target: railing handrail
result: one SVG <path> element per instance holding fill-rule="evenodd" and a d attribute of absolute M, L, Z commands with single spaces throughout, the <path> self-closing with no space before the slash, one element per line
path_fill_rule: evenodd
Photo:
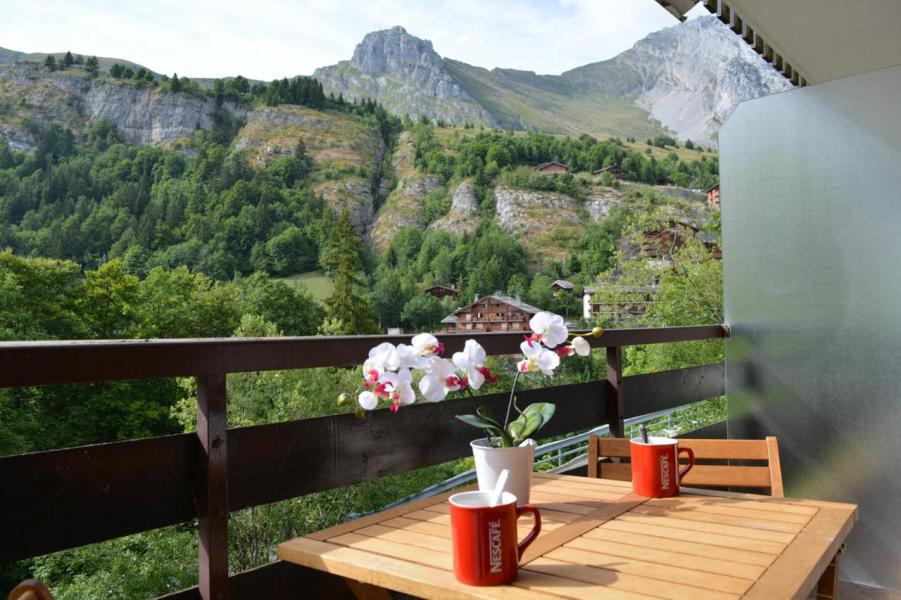
<path fill-rule="evenodd" d="M 279 337 L 261 338 L 203 338 L 128 340 L 61 340 L 0 342 L 0 387 L 34 386 L 246 372 L 340 366 L 360 363 L 371 347 L 382 342 L 408 342 L 412 334 L 401 335 Z M 593 347 L 604 348 L 722 338 L 729 334 L 723 325 L 690 326 L 657 328 L 611 329 L 598 338 L 588 338 Z M 448 352 L 461 350 L 466 339 L 476 339 L 492 355 L 515 353 L 523 332 L 440 334 Z"/>

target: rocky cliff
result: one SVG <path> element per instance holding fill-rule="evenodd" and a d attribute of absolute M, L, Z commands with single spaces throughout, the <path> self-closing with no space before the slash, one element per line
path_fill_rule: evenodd
<path fill-rule="evenodd" d="M 353 98 L 372 97 L 397 114 L 426 115 L 433 119 L 441 119 L 451 123 L 475 123 L 494 124 L 490 114 L 470 97 L 445 68 L 443 60 L 434 50 L 431 42 L 412 36 L 402 27 L 397 26 L 390 29 L 368 33 L 356 48 L 351 60 L 318 69 L 313 73 L 326 90 Z"/>
<path fill-rule="evenodd" d="M 709 16 L 690 20 L 678 25 L 652 33 L 612 60 L 589 65 L 564 73 L 562 77 L 572 82 L 579 94 L 600 91 L 633 97 L 638 105 L 647 110 L 654 119 L 683 138 L 708 144 L 714 140 L 718 129 L 739 103 L 745 100 L 790 89 L 790 83 L 767 64 L 749 47 L 715 17 Z"/>
<path fill-rule="evenodd" d="M 111 120 L 127 142 L 144 145 L 167 145 L 190 136 L 196 129 L 212 127 L 211 114 L 215 107 L 213 98 L 168 92 L 160 89 L 107 79 L 90 79 L 80 69 L 49 72 L 35 62 L 15 62 L 0 67 L 0 98 L 10 99 L 10 109 L 0 116 L 0 135 L 7 138 L 13 148 L 28 151 L 33 149 L 35 140 L 24 123 L 30 119 L 38 124 L 56 122 L 80 133 L 91 121 L 103 118 Z M 225 107 L 238 116 L 243 116 L 243 112 L 232 105 Z"/>

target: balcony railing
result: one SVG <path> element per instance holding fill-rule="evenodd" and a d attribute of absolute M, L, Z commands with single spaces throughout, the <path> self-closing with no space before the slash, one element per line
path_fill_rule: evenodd
<path fill-rule="evenodd" d="M 36 386 L 184 376 L 198 377 L 197 432 L 0 457 L 0 563 L 16 560 L 199 519 L 199 586 L 165 598 L 269 598 L 340 597 L 347 593 L 342 583 L 321 573 L 278 562 L 228 577 L 228 514 L 232 511 L 358 483 L 468 456 L 473 430 L 451 417 L 486 404 L 499 414 L 506 404 L 506 393 L 405 407 L 401 412 L 376 411 L 361 421 L 349 414 L 227 429 L 226 373 L 356 365 L 376 343 L 408 341 L 408 336 L 193 339 L 133 341 L 0 342 L 0 387 Z M 590 343 L 606 349 L 607 379 L 519 392 L 523 404 L 539 400 L 557 403 L 557 415 L 541 434 L 550 437 L 607 425 L 612 435 L 622 436 L 625 419 L 723 395 L 724 375 L 722 363 L 622 378 L 622 347 L 721 338 L 729 333 L 722 325 L 667 328 L 610 330 Z M 492 356 L 516 353 L 522 333 L 442 335 L 448 352 L 460 350 L 467 338 L 477 339 Z"/>

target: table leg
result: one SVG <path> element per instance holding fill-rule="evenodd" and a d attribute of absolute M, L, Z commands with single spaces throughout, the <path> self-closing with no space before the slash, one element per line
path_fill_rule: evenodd
<path fill-rule="evenodd" d="M 354 595 L 359 600 L 391 600 L 391 595 L 388 590 L 369 584 L 350 579 L 345 579 L 348 586 Z"/>
<path fill-rule="evenodd" d="M 839 553 L 837 553 L 827 567 L 820 579 L 817 586 L 817 600 L 833 600 L 837 598 L 838 586 L 838 567 Z"/>

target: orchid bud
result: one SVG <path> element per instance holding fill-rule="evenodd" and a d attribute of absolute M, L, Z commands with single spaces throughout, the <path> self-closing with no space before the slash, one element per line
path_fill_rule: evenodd
<path fill-rule="evenodd" d="M 604 332 L 603 328 L 599 327 L 594 327 L 591 332 L 590 335 L 593 337 L 600 337 L 603 333 Z"/>
<path fill-rule="evenodd" d="M 347 393 L 340 393 L 337 399 L 337 405 L 342 406 L 346 404 L 348 402 L 349 398 Z"/>

